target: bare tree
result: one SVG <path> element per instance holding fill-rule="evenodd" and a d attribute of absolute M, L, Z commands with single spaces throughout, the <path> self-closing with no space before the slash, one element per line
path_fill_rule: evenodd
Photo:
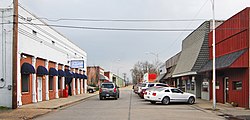
<path fill-rule="evenodd" d="M 138 61 L 130 71 L 131 71 L 131 73 L 134 85 L 136 83 L 137 83 L 141 82 L 143 78 L 143 75 L 146 73 L 157 73 L 157 69 L 155 65 L 150 63 L 147 61 L 144 62 Z"/>

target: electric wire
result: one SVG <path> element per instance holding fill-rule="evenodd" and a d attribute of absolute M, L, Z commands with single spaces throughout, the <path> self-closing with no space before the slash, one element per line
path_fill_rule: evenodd
<path fill-rule="evenodd" d="M 30 23 L 26 23 L 18 22 L 21 24 L 27 24 L 41 26 L 48 26 L 62 28 L 67 28 L 82 29 L 97 30 L 115 31 L 143 31 L 148 32 L 146 31 L 157 32 L 178 32 L 182 31 L 186 32 L 196 30 L 194 29 L 172 29 L 174 28 L 170 29 L 158 29 L 142 28 L 119 28 L 103 27 L 95 27 L 81 26 L 67 25 L 51 24 L 44 24 Z M 199 29 L 202 30 L 204 29 Z"/>
<path fill-rule="evenodd" d="M 170 47 L 166 47 L 171 50 L 173 50 L 170 48 L 174 47 L 174 45 L 181 37 L 184 33 L 185 32 L 181 32 L 178 36 L 169 46 Z M 195 19 L 200 13 L 203 8 L 207 3 L 209 0 L 206 0 L 199 10 L 198 11 L 194 16 Z M 192 22 L 191 22 L 184 28 L 186 29 L 194 23 Z M 166 51 L 164 50 L 160 51 L 162 52 L 158 52 L 161 53 Z M 177 53 L 179 53 L 178 51 Z"/>
<path fill-rule="evenodd" d="M 40 17 L 40 18 L 33 19 L 31 20 L 42 19 L 53 22 L 66 21 L 78 21 L 93 22 L 181 22 L 196 21 L 203 21 L 207 19 L 95 19 L 79 18 L 66 18 L 52 19 L 44 17 Z"/>
<path fill-rule="evenodd" d="M 51 40 L 52 41 L 57 40 L 57 45 L 58 45 L 64 48 L 69 50 L 74 53 L 76 52 L 74 51 L 78 51 L 79 54 L 80 52 L 81 55 L 82 56 L 86 56 L 82 54 L 81 54 L 80 51 L 77 50 L 71 46 L 66 44 L 66 43 L 61 40 L 57 38 L 53 35 L 48 32 L 37 26 L 33 25 L 33 27 L 37 28 L 39 30 L 43 33 L 49 36 L 50 37 L 52 38 L 48 38 L 48 37 L 44 35 L 39 32 L 36 34 L 38 34 L 46 38 L 47 39 Z M 22 24 L 23 25 L 27 28 L 31 30 L 34 30 L 32 28 L 27 26 L 28 25 Z M 18 16 L 22 18 L 24 17 L 20 16 Z M 63 36 L 66 40 L 68 38 L 66 38 Z M 68 49 L 69 48 L 71 49 Z"/>

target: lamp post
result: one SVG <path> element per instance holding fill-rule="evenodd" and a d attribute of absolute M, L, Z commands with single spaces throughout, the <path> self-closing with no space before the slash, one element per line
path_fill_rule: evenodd
<path fill-rule="evenodd" d="M 156 58 L 155 63 L 154 63 L 156 67 L 156 69 L 158 69 L 159 61 L 159 54 L 158 53 L 150 52 L 145 52 L 145 54 L 150 54 L 155 56 Z M 148 72 L 149 72 L 149 71 L 148 70 Z"/>
<path fill-rule="evenodd" d="M 149 52 L 145 52 L 145 54 L 150 54 L 155 56 L 156 58 L 157 63 L 159 59 L 158 55 L 159 57 L 159 54 L 157 53 Z"/>
<path fill-rule="evenodd" d="M 114 60 L 111 62 L 110 71 L 112 71 L 113 65 L 113 63 L 121 61 L 120 59 L 115 59 L 117 60 Z"/>

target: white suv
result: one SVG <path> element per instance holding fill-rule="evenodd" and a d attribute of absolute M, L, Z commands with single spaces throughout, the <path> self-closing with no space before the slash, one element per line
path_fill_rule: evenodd
<path fill-rule="evenodd" d="M 160 83 L 142 83 L 138 90 L 138 94 L 143 100 L 145 92 L 147 88 L 152 87 L 156 87 L 154 86 L 161 87 L 169 87 L 169 85 L 168 84 Z"/>

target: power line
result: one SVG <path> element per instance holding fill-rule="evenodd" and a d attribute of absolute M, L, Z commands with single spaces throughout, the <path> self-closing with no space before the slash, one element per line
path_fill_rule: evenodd
<path fill-rule="evenodd" d="M 48 21 L 54 22 L 63 21 L 78 21 L 93 22 L 181 22 L 196 21 L 203 21 L 207 19 L 96 19 L 80 18 L 65 18 L 53 19 L 42 17 L 34 19 L 31 20 L 41 19 L 44 19 Z"/>
<path fill-rule="evenodd" d="M 188 31 L 193 31 L 196 29 L 155 29 L 151 28 L 153 29 L 139 28 L 119 28 L 103 27 L 95 27 L 79 26 L 63 25 L 49 24 L 51 25 L 45 24 L 40 24 L 30 23 L 26 23 L 18 22 L 21 24 L 27 24 L 41 26 L 59 27 L 60 28 L 67 28 L 82 29 L 97 30 L 115 31 L 147 31 L 151 32 L 149 31 L 154 32 L 173 32 Z"/>
<path fill-rule="evenodd" d="M 184 33 L 182 31 L 175 40 L 171 43 L 169 47 L 166 48 L 170 48 L 174 47 L 174 45 L 181 37 Z M 195 18 L 199 15 L 197 14 L 200 14 L 201 11 L 206 4 L 207 4 L 208 0 L 206 0 L 199 10 L 198 11 L 194 16 L 193 18 Z M 184 28 L 186 29 L 193 24 L 193 21 L 189 21 L 191 22 Z M 160 53 L 166 51 L 164 50 L 163 50 L 158 53 Z M 172 49 L 171 48 L 171 50 L 172 50 Z"/>

